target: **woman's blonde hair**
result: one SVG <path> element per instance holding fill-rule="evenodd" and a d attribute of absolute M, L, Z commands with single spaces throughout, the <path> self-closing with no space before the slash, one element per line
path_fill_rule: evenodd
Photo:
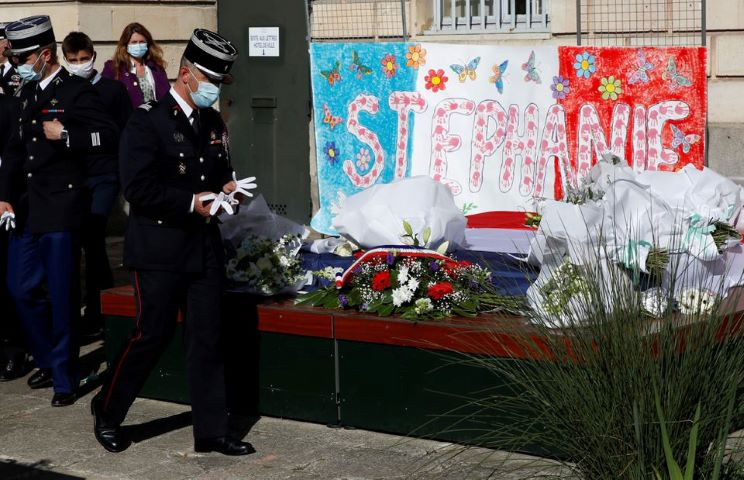
<path fill-rule="evenodd" d="M 168 64 L 164 61 L 162 48 L 154 41 L 150 32 L 141 23 L 133 22 L 126 26 L 123 31 L 118 42 L 113 58 L 114 74 L 116 79 L 118 79 L 120 70 L 129 70 L 131 61 L 127 49 L 129 41 L 134 33 L 138 33 L 145 37 L 148 47 L 148 49 L 142 61 L 152 61 L 160 67 L 165 70 Z"/>

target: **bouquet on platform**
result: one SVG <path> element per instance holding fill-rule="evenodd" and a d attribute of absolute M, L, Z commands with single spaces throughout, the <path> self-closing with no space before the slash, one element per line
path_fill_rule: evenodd
<path fill-rule="evenodd" d="M 459 261 L 431 250 L 401 247 L 397 248 L 379 248 L 368 251 L 356 260 L 349 269 L 337 275 L 335 285 L 304 294 L 297 300 L 297 304 L 356 310 L 384 316 L 399 315 L 410 320 L 439 319 L 455 315 L 472 317 L 484 312 L 498 310 L 519 310 L 522 306 L 520 301 L 497 294 L 490 281 L 491 272 L 483 267 L 467 262 Z"/>
<path fill-rule="evenodd" d="M 308 233 L 306 227 L 273 213 L 262 196 L 258 196 L 255 200 L 232 216 L 225 219 L 221 227 L 226 253 L 226 273 L 228 280 L 232 282 L 231 289 L 264 296 L 294 293 L 300 290 L 306 283 L 306 272 L 302 269 L 299 254 L 302 242 Z"/>
<path fill-rule="evenodd" d="M 272 295 L 296 292 L 305 284 L 305 273 L 301 266 L 301 262 L 298 253 L 302 243 L 301 236 L 293 234 L 286 234 L 277 241 L 255 235 L 249 235 L 245 237 L 240 245 L 234 252 L 234 256 L 227 261 L 226 270 L 228 279 L 241 284 L 241 290 L 260 295 Z"/>

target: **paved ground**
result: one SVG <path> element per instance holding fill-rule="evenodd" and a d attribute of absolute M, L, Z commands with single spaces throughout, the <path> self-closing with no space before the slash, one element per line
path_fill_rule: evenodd
<path fill-rule="evenodd" d="M 417 478 L 462 480 L 472 478 L 510 479 L 531 478 L 543 468 L 535 467 L 519 474 L 510 471 L 533 460 L 528 457 L 513 457 L 504 465 L 505 454 L 480 450 L 463 451 L 460 447 L 438 442 L 415 440 L 359 430 L 332 429 L 325 426 L 272 418 L 242 419 L 235 422 L 237 431 L 247 432 L 245 439 L 253 443 L 258 453 L 245 457 L 236 458 L 212 454 L 196 454 L 193 450 L 189 408 L 180 405 L 143 399 L 136 400 L 125 426 L 136 442 L 130 449 L 120 454 L 110 454 L 99 446 L 92 435 L 92 418 L 89 412 L 89 402 L 95 390 L 89 387 L 74 406 L 53 409 L 50 405 L 51 390 L 30 390 L 22 379 L 0 385 L 0 480 L 38 479 L 71 480 L 77 479 L 160 480 L 202 479 L 207 480 L 239 479 L 356 480 Z M 83 352 L 88 364 L 95 364 L 100 358 L 100 343 L 87 346 Z"/>

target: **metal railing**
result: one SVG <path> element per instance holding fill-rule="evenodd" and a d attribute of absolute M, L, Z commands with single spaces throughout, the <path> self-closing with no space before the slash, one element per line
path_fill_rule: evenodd
<path fill-rule="evenodd" d="M 706 0 L 577 0 L 577 43 L 591 45 L 644 46 L 685 46 L 706 45 Z"/>
<path fill-rule="evenodd" d="M 549 32 L 549 18 L 547 4 L 547 0 L 433 0 L 434 23 L 431 31 L 426 33 L 476 33 Z"/>
<path fill-rule="evenodd" d="M 305 0 L 310 41 L 387 41 L 399 39 L 406 41 L 408 37 L 407 26 L 407 8 L 412 0 Z"/>

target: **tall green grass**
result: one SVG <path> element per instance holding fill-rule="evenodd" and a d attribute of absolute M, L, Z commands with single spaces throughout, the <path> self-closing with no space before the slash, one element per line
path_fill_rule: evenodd
<path fill-rule="evenodd" d="M 742 388 L 744 384 L 744 331 L 738 331 L 743 315 L 736 312 L 744 307 L 736 289 L 711 312 L 682 315 L 669 308 L 657 319 L 642 310 L 639 284 L 628 280 L 628 275 L 606 260 L 610 256 L 600 247 L 591 255 L 598 259 L 583 270 L 589 286 L 583 306 L 560 319 L 530 311 L 524 320 L 533 326 L 523 332 L 514 330 L 512 337 L 532 359 L 511 361 L 480 355 L 467 355 L 461 363 L 489 370 L 500 388 L 468 395 L 459 411 L 449 412 L 448 417 L 459 417 L 452 428 L 472 428 L 474 444 L 496 450 L 541 452 L 556 459 L 563 467 L 557 477 L 597 480 L 669 478 L 670 464 L 685 465 L 686 478 L 698 480 L 743 479 L 736 449 L 726 438 L 742 421 Z M 535 474 L 539 461 L 521 462 L 505 462 L 487 478 L 528 478 L 547 477 L 551 474 Z M 670 276 L 663 281 L 669 288 L 668 303 L 673 306 L 675 285 L 692 277 L 691 266 L 678 256 L 670 255 Z M 724 296 L 723 286 L 712 284 L 709 277 L 699 285 Z M 499 342 L 504 332 L 496 326 L 492 338 Z M 662 278 L 644 278 L 645 283 L 661 285 Z M 494 458 L 491 451 L 483 451 L 485 465 Z M 507 463 L 512 473 L 505 477 Z"/>

